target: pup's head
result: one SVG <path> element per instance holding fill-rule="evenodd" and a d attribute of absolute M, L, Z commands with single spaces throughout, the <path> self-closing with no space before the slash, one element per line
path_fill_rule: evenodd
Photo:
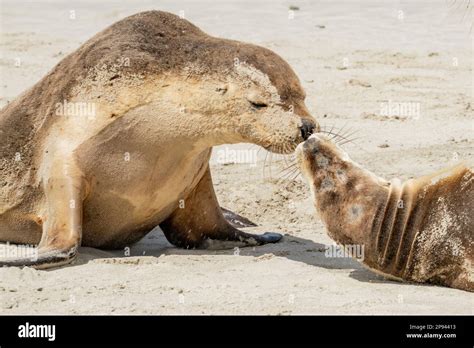
<path fill-rule="evenodd" d="M 384 200 L 387 196 L 387 182 L 362 168 L 350 159 L 346 152 L 324 135 L 314 134 L 296 148 L 297 159 L 302 172 L 308 181 L 315 200 L 315 204 L 318 212 L 326 226 L 331 238 L 342 244 L 356 244 L 362 242 L 373 220 L 379 202 Z"/>

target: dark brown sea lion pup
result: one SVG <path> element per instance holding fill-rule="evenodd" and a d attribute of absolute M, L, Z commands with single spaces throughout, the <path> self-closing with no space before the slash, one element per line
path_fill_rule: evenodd
<path fill-rule="evenodd" d="M 137 14 L 119 21 L 98 34 L 60 62 L 48 75 L 0 111 L 0 241 L 23 244 L 38 244 L 38 257 L 1 260 L 0 265 L 30 265 L 41 268 L 68 263 L 74 258 L 79 245 L 101 248 L 121 248 L 137 241 L 159 224 L 170 243 L 185 248 L 227 247 L 255 245 L 278 241 L 282 235 L 272 233 L 253 235 L 239 231 L 225 219 L 215 196 L 208 162 L 213 146 L 226 143 L 250 142 L 276 153 L 290 153 L 318 127 L 304 105 L 305 94 L 296 75 L 283 59 L 268 49 L 249 44 L 209 36 L 187 21 L 169 13 L 153 11 Z"/>
<path fill-rule="evenodd" d="M 471 170 L 462 165 L 431 175 L 409 180 L 403 183 L 398 180 L 386 181 L 354 163 L 342 149 L 323 135 L 315 134 L 297 147 L 296 153 L 301 170 L 308 180 L 315 199 L 315 206 L 326 227 L 331 238 L 343 245 L 363 245 L 364 252 L 363 263 L 376 272 L 394 279 L 437 284 L 474 292 L 474 277 L 472 263 L 474 259 L 474 176 Z"/>

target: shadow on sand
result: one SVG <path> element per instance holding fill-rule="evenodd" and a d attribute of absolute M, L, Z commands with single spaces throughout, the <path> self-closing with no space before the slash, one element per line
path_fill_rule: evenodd
<path fill-rule="evenodd" d="M 341 258 L 333 257 L 327 257 L 325 253 L 327 245 L 315 242 L 311 240 L 289 235 L 285 235 L 279 243 L 263 245 L 264 246 L 240 248 L 239 255 L 257 257 L 267 254 L 273 254 L 278 257 L 284 257 L 293 261 L 300 262 L 313 266 L 329 269 L 347 269 L 352 270 L 349 276 L 361 282 L 380 283 L 392 283 L 394 282 L 372 272 L 361 265 L 358 261 L 345 257 Z M 149 260 L 164 255 L 225 255 L 234 256 L 234 252 L 232 249 L 222 250 L 191 250 L 176 248 L 168 242 L 159 228 L 156 228 L 137 243 L 131 246 L 130 249 L 118 250 L 103 250 L 83 247 L 79 251 L 79 256 L 75 263 L 64 267 L 74 267 L 85 264 L 89 262 L 112 263 L 123 263 L 137 264 L 151 262 L 157 262 Z M 146 255 L 148 262 L 142 259 Z"/>

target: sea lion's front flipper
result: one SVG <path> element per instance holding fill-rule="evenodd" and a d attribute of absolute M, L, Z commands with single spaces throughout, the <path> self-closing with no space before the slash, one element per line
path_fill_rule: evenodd
<path fill-rule="evenodd" d="M 9 267 L 19 267 L 28 266 L 32 267 L 36 269 L 43 269 L 55 267 L 67 264 L 71 262 L 75 258 L 77 251 L 77 247 L 73 247 L 68 250 L 51 250 L 47 251 L 37 248 L 36 250 L 28 252 L 28 256 L 24 257 L 16 258 L 0 259 L 0 267 L 6 266 Z"/>
<path fill-rule="evenodd" d="M 15 258 L 0 259 L 0 266 L 30 266 L 39 269 L 43 269 L 62 265 L 72 262 L 76 256 L 77 250 L 80 245 L 82 233 L 83 191 L 83 181 L 81 176 L 72 163 L 68 163 L 62 158 L 51 162 L 51 176 L 43 179 L 44 188 L 46 200 L 46 207 L 43 220 L 43 231 L 41 240 L 34 252 L 29 252 L 27 256 Z"/>
<path fill-rule="evenodd" d="M 237 228 L 241 227 L 255 227 L 258 225 L 246 218 L 225 208 L 221 207 L 222 212 L 224 217 L 232 226 Z"/>
<path fill-rule="evenodd" d="M 262 235 L 256 235 L 243 232 L 232 226 L 225 218 L 220 208 L 213 189 L 212 180 L 209 167 L 206 172 L 192 193 L 186 199 L 183 207 L 175 210 L 171 216 L 160 225 L 168 241 L 177 246 L 187 248 L 203 248 L 222 249 L 266 244 L 278 242 L 282 236 L 276 233 L 266 233 Z"/>

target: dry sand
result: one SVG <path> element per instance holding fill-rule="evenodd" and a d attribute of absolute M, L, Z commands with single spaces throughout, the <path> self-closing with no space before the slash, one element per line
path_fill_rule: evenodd
<path fill-rule="evenodd" d="M 0 62 L 1 72 L 0 99 L 1 107 L 38 80 L 66 55 L 99 30 L 128 15 L 148 9 L 159 9 L 178 14 L 183 10 L 185 17 L 212 35 L 252 42 L 270 48 L 286 59 L 298 74 L 307 93 L 307 106 L 324 126 L 348 127 L 358 131 L 359 140 L 344 147 L 354 159 L 382 177 L 405 179 L 429 173 L 463 160 L 472 167 L 474 160 L 473 43 L 472 14 L 449 1 L 201 1 L 73 1 L 69 2 L 43 1 L 30 2 L 1 0 Z M 220 163 L 216 159 L 227 147 L 215 148 L 212 170 L 217 193 L 222 205 L 247 217 L 259 224 L 255 231 L 276 231 L 286 234 L 282 243 L 254 248 L 220 251 L 193 251 L 176 249 L 169 244 L 157 229 L 131 249 L 132 257 L 125 257 L 123 251 L 109 252 L 88 248 L 81 248 L 79 258 L 74 265 L 49 271 L 13 268 L 0 268 L 0 314 L 67 314 L 369 314 L 473 314 L 474 294 L 437 286 L 406 284 L 385 280 L 348 258 L 325 258 L 324 247 L 332 244 L 313 208 L 308 188 L 301 178 L 277 182 L 285 165 L 284 157 L 268 155 L 264 166 L 265 150 L 259 151 L 257 165 Z M 383 114 L 384 100 L 393 102 L 411 102 L 420 107 L 419 117 L 390 117 Z M 230 150 L 258 150 L 254 145 L 227 146 L 228 155 Z M 300 6 L 293 15 L 287 11 L 290 5 Z M 75 10 L 75 19 L 70 18 L 71 10 Z"/>

